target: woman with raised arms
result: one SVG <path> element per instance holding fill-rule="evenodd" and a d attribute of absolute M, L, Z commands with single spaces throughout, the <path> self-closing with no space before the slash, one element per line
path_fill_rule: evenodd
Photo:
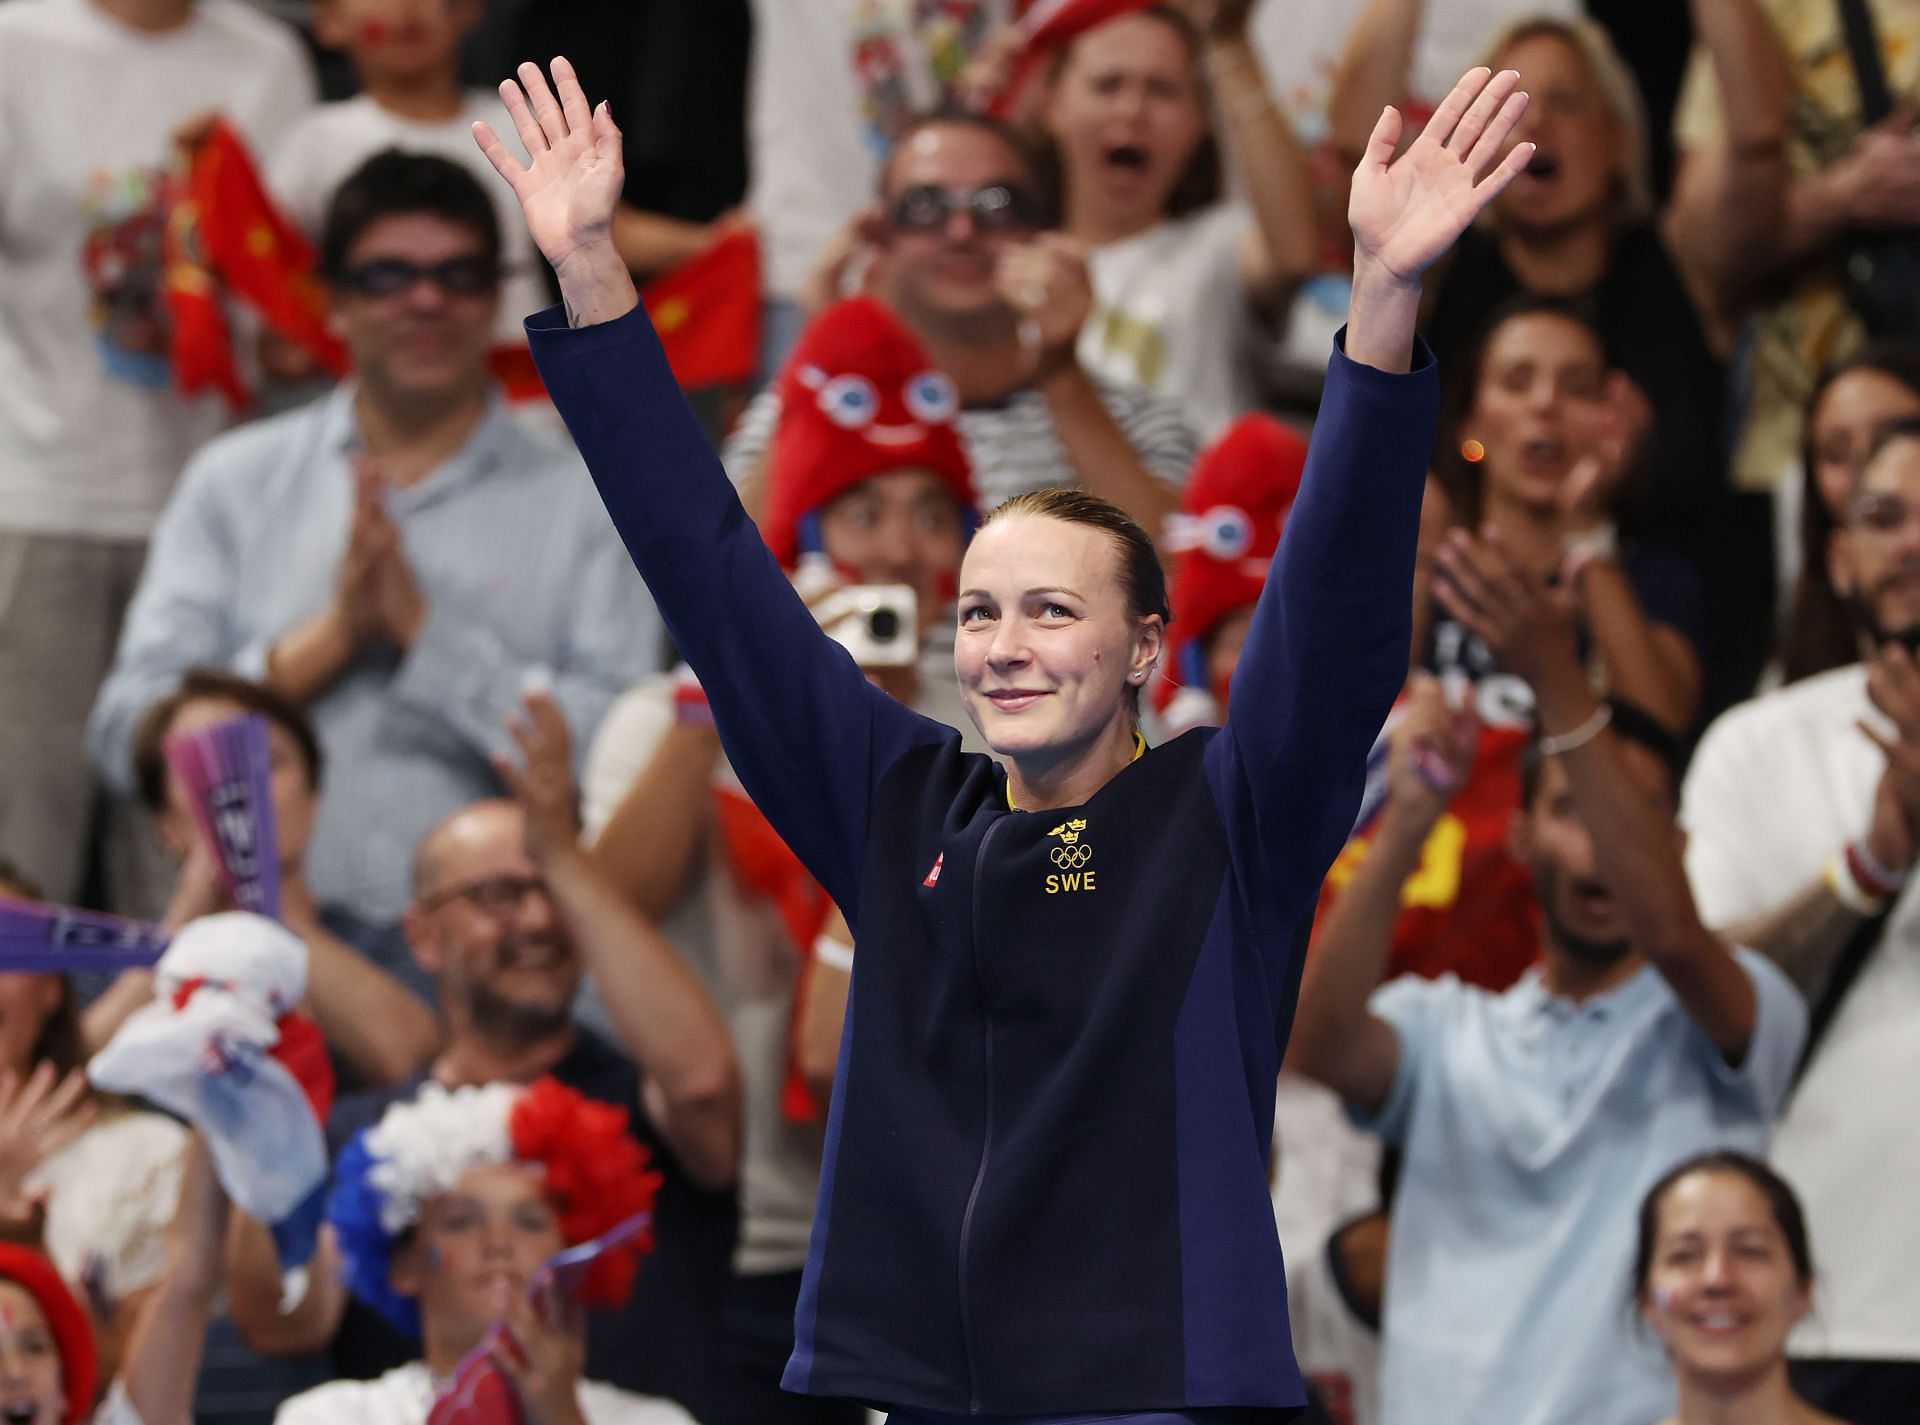
<path fill-rule="evenodd" d="M 678 389 L 609 234 L 622 179 L 619 136 L 605 105 L 591 111 L 569 64 L 553 62 L 554 90 L 533 64 L 501 89 L 531 162 L 523 167 L 483 125 L 476 137 L 520 198 L 533 236 L 558 273 L 567 310 L 528 323 L 540 371 L 681 651 L 706 690 L 728 755 L 746 791 L 843 911 L 860 945 L 787 1387 L 883 1404 L 901 1421 L 999 1415 L 1180 1421 L 1288 1418 L 1305 1398 L 1289 1345 L 1283 1267 L 1264 1176 L 1275 1085 L 1318 884 L 1352 826 L 1368 749 L 1406 673 L 1415 539 L 1436 405 L 1434 363 L 1413 335 L 1420 275 L 1525 165 L 1531 148 L 1505 143 L 1526 102 L 1515 73 L 1470 72 L 1397 161 L 1400 115 L 1385 110 L 1352 186 L 1355 274 L 1349 324 L 1334 356 L 1302 488 L 1234 679 L 1227 723 L 1146 751 L 1136 729 L 1136 704 L 1160 654 L 1167 611 L 1162 570 L 1146 532 L 1104 501 L 1064 488 L 1014 498 L 986 519 L 961 566 L 955 667 L 970 714 L 1000 760 L 962 753 L 957 734 L 889 699 L 817 625 L 756 533 Z"/>

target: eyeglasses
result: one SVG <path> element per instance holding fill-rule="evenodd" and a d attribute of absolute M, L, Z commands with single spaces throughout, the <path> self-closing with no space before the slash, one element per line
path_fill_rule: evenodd
<path fill-rule="evenodd" d="M 551 896 L 548 884 L 540 877 L 501 874 L 481 878 L 451 887 L 421 901 L 422 910 L 435 910 L 457 899 L 464 900 L 482 913 L 497 921 L 507 921 L 516 915 L 529 895 Z"/>
<path fill-rule="evenodd" d="M 397 258 L 374 259 L 345 269 L 339 274 L 339 284 L 363 296 L 375 298 L 390 298 L 411 291 L 420 281 L 428 281 L 450 296 L 477 296 L 489 293 L 498 287 L 501 275 L 499 265 L 494 259 L 476 253 L 424 265 Z"/>
<path fill-rule="evenodd" d="M 1896 535 L 1910 520 L 1920 519 L 1920 505 L 1912 504 L 1896 495 L 1873 493 L 1866 493 L 1855 498 L 1849 507 L 1848 524 L 1858 531 L 1880 536 Z"/>
<path fill-rule="evenodd" d="M 972 189 L 949 188 L 929 183 L 906 188 L 893 202 L 888 213 L 893 226 L 904 231 L 931 232 L 945 228 L 956 213 L 967 212 L 976 230 L 984 234 L 1007 234 L 1032 230 L 1041 225 L 1040 202 L 1027 190 L 1005 184 L 994 184 Z"/>

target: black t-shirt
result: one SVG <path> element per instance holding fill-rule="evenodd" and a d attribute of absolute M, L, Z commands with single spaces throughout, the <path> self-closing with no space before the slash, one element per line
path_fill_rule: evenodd
<path fill-rule="evenodd" d="M 630 1390 L 672 1398 L 703 1419 L 714 1399 L 718 1338 L 737 1220 L 734 1194 L 704 1190 L 687 1177 L 639 1108 L 640 1075 L 635 1065 L 606 1041 L 583 1029 L 567 1054 L 550 1070 L 553 1078 L 588 1097 L 629 1109 L 634 1136 L 647 1150 L 664 1180 L 655 1206 L 655 1249 L 642 1263 L 628 1307 L 619 1313 L 594 1313 L 589 1321 L 587 1376 Z M 420 1347 L 356 1300 L 349 1305 L 333 1347 L 334 1368 L 341 1377 L 369 1379 L 418 1357 Z M 335 1154 L 356 1131 L 375 1122 L 390 1104 L 414 1096 L 427 1077 L 423 1073 L 400 1087 L 341 1098 L 327 1127 Z"/>

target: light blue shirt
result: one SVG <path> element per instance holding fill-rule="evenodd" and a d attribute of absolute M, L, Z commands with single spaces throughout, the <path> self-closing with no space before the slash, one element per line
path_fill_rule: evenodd
<path fill-rule="evenodd" d="M 324 795 L 307 862 L 315 894 L 372 921 L 393 921 L 407 907 L 410 860 L 419 837 L 453 810 L 502 790 L 488 758 L 512 745 L 503 725 L 530 681 L 548 685 L 567 714 L 578 759 L 614 698 L 659 666 L 662 624 L 575 451 L 557 439 L 530 431 L 495 400 L 462 450 L 415 485 L 389 492 L 386 502 L 430 611 L 414 645 L 403 659 L 390 650 L 367 651 L 309 709 L 326 754 Z M 329 603 L 347 539 L 354 496 L 349 456 L 358 441 L 349 386 L 312 404 L 226 433 L 195 456 L 160 520 L 114 662 L 89 721 L 89 753 L 110 782 L 131 789 L 130 744 L 144 711 L 194 666 L 223 667 L 258 678 L 273 641 Z"/>
<path fill-rule="evenodd" d="M 1404 1151 L 1403 1171 L 1394 1210 L 1383 1325 L 1380 1425 L 1651 1425 L 1675 1408 L 1671 1370 L 1629 1301 L 1638 1209 L 1645 1192 L 1671 1167 L 1700 1152 L 1723 1146 L 1762 1155 L 1806 1034 L 1806 1007 L 1777 967 L 1746 950 L 1735 952 L 1758 997 L 1756 1024 L 1744 1063 L 1733 1068 L 1691 1019 L 1657 970 L 1647 967 L 1616 989 L 1578 1005 L 1548 994 L 1534 971 L 1501 996 L 1445 979 L 1401 978 L 1376 992 L 1370 1006 L 1399 1036 L 1399 1068 L 1387 1105 L 1364 1125 Z"/>

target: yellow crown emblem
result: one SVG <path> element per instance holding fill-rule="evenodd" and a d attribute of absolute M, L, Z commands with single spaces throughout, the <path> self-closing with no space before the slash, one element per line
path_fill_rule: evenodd
<path fill-rule="evenodd" d="M 1065 845 L 1073 845 L 1079 842 L 1081 832 L 1087 828 L 1087 821 L 1083 818 L 1076 818 L 1058 825 L 1046 834 L 1052 837 L 1058 837 Z"/>

